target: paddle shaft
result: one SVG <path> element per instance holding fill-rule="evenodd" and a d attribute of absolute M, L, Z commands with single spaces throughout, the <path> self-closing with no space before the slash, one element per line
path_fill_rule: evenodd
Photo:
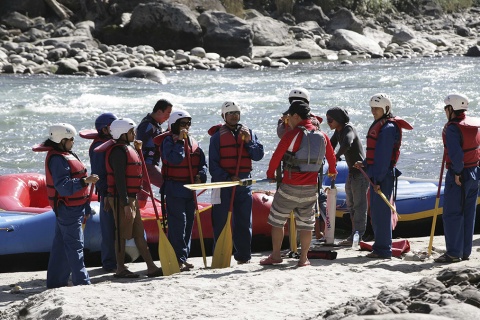
<path fill-rule="evenodd" d="M 153 193 L 147 169 L 142 150 L 136 150 L 139 155 L 142 165 L 143 172 L 147 183 L 147 187 L 152 203 L 156 217 L 159 231 L 159 242 L 158 246 L 159 250 L 159 257 L 162 267 L 163 274 L 166 276 L 176 273 L 180 273 L 180 269 L 175 251 L 174 250 L 160 225 L 160 220 L 157 207 L 155 203 L 155 199 Z M 165 242 L 162 244 L 161 242 Z"/>
<path fill-rule="evenodd" d="M 428 251 L 428 256 L 430 256 L 432 251 L 434 232 L 435 234 L 436 223 L 438 212 L 441 189 L 442 182 L 444 170 L 444 166 L 446 159 L 446 153 L 444 149 L 442 160 L 440 173 L 436 198 L 434 212 L 434 214 L 432 218 L 432 223 L 429 242 Z"/>
<path fill-rule="evenodd" d="M 202 256 L 205 268 L 207 267 L 205 247 L 204 244 L 203 233 L 200 216 L 200 213 L 198 209 L 198 203 L 197 194 L 195 190 L 193 190 L 193 196 L 195 209 L 195 213 L 197 221 L 197 226 L 199 234 Z M 189 143 L 188 142 L 189 139 L 187 134 L 185 134 L 184 139 L 184 152 L 185 152 L 189 168 L 190 179 L 191 183 L 194 183 L 195 178 L 193 174 L 193 170 L 191 160 Z"/>
<path fill-rule="evenodd" d="M 395 208 L 386 197 L 380 189 L 376 190 L 376 186 L 371 180 L 365 172 L 360 166 L 359 169 L 358 167 L 359 170 L 369 182 L 375 191 L 390 208 L 397 216 L 399 219 L 400 217 Z"/>
<path fill-rule="evenodd" d="M 230 266 L 231 254 L 232 250 L 231 227 L 231 217 L 233 209 L 236 186 L 232 187 L 232 192 L 230 201 L 229 210 L 227 214 L 227 220 L 225 225 L 221 233 L 216 242 L 215 248 L 212 259 L 212 268 L 225 268 Z M 238 176 L 240 167 L 240 163 L 243 149 L 244 141 L 245 138 L 242 134 L 242 138 L 238 152 L 237 164 L 235 172 L 235 176 L 239 177 Z M 230 239 L 225 238 L 228 236 Z"/>

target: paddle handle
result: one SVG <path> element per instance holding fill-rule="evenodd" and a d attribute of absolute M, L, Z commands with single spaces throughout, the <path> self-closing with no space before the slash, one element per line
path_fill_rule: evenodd
<path fill-rule="evenodd" d="M 376 190 L 376 186 L 372 181 L 361 167 L 358 167 L 359 170 L 369 182 L 372 187 L 373 187 L 375 191 L 389 207 L 396 215 L 398 219 L 399 218 L 400 220 L 400 217 L 395 208 L 386 197 L 380 189 Z"/>
<path fill-rule="evenodd" d="M 446 152 L 444 148 L 441 166 L 439 179 L 438 184 L 437 194 L 435 203 L 434 214 L 432 218 L 432 222 L 430 235 L 428 249 L 428 256 L 432 255 L 431 254 L 432 249 L 433 245 L 433 239 L 435 231 L 436 226 L 436 222 L 438 213 L 440 196 L 441 192 L 441 188 L 444 170 L 446 158 Z"/>
<path fill-rule="evenodd" d="M 157 220 L 160 220 L 157 207 L 155 203 L 155 199 L 153 193 L 150 182 L 150 180 L 142 151 L 140 150 L 136 150 L 139 155 L 142 165 L 143 174 L 147 183 L 147 190 L 150 197 L 152 201 L 152 205 L 154 209 L 155 215 Z"/>

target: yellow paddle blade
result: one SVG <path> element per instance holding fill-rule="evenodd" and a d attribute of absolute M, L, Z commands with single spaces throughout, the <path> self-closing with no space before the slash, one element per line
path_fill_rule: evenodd
<path fill-rule="evenodd" d="M 290 250 L 295 253 L 297 253 L 297 237 L 296 230 L 295 217 L 293 211 L 291 211 L 290 216 L 289 230 Z"/>
<path fill-rule="evenodd" d="M 214 251 L 212 259 L 212 263 L 211 268 L 225 268 L 230 267 L 231 257 L 233 245 L 231 225 L 231 217 L 232 213 L 230 210 L 228 213 L 227 220 L 225 226 L 216 242 Z"/>
<path fill-rule="evenodd" d="M 196 210 L 195 215 L 196 215 L 198 232 L 199 232 L 200 241 L 201 249 L 204 265 L 205 269 L 207 267 L 206 256 L 204 241 L 202 227 L 201 223 L 200 214 L 199 210 Z"/>
<path fill-rule="evenodd" d="M 161 265 L 164 276 L 168 276 L 180 272 L 180 268 L 178 262 L 175 252 L 173 248 L 163 230 L 160 220 L 157 220 L 157 223 L 159 231 L 159 235 L 158 252 Z"/>

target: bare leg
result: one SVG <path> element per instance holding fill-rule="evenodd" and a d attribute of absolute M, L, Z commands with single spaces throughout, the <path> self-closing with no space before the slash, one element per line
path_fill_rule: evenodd
<path fill-rule="evenodd" d="M 280 260 L 281 258 L 281 246 L 283 241 L 284 235 L 284 230 L 283 228 L 275 227 L 272 226 L 272 233 L 271 231 L 272 239 L 272 245 L 273 249 L 271 255 L 273 259 Z"/>
<path fill-rule="evenodd" d="M 154 263 L 146 241 L 143 236 L 141 237 L 135 237 L 134 239 L 137 249 L 138 249 L 140 254 L 146 263 L 147 265 L 147 271 L 149 274 L 155 272 L 158 268 Z"/>
<path fill-rule="evenodd" d="M 308 261 L 307 255 L 310 245 L 312 238 L 312 232 L 307 230 L 300 230 L 301 251 L 298 264 L 303 264 L 307 261 Z"/>

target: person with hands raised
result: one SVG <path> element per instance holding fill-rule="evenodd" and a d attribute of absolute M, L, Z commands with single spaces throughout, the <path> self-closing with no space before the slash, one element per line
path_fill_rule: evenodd
<path fill-rule="evenodd" d="M 224 124 L 214 126 L 207 132 L 211 135 L 209 149 L 209 168 L 212 182 L 231 181 L 238 181 L 242 179 L 251 178 L 252 161 L 260 161 L 264 155 L 264 147 L 252 130 L 240 123 L 242 111 L 241 106 L 235 101 L 225 101 L 221 107 L 221 114 Z M 219 189 L 220 195 L 220 203 L 214 204 L 212 210 L 212 220 L 214 232 L 214 240 L 217 240 L 225 226 L 229 212 L 232 211 L 233 229 L 233 244 L 235 249 L 234 257 L 238 264 L 249 263 L 251 258 L 252 222 L 252 191 L 251 186 L 237 186 L 233 194 L 232 188 L 225 188 Z M 233 208 L 229 208 L 232 197 L 233 197 Z"/>
<path fill-rule="evenodd" d="M 191 238 L 195 215 L 196 205 L 192 191 L 184 187 L 185 184 L 190 184 L 192 174 L 195 183 L 205 183 L 207 179 L 207 172 L 206 159 L 203 151 L 196 140 L 189 134 L 189 130 L 192 123 L 192 116 L 186 111 L 182 110 L 178 110 L 171 113 L 168 123 L 168 130 L 164 133 L 154 139 L 155 144 L 159 146 L 162 163 L 162 175 L 164 179 L 163 191 L 166 199 L 166 206 L 168 214 L 168 238 L 175 251 L 178 260 L 180 271 L 187 271 L 195 267 L 187 261 L 190 253 Z M 190 173 L 190 165 L 192 169 Z"/>

